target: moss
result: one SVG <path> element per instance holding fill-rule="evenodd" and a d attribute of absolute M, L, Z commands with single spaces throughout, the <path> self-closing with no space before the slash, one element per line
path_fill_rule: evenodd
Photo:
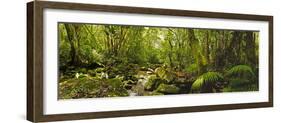
<path fill-rule="evenodd" d="M 96 74 L 95 70 L 88 70 L 88 74 L 91 76 L 96 76 Z"/>
<path fill-rule="evenodd" d="M 140 83 L 136 84 L 136 85 L 132 87 L 131 91 L 135 92 L 138 96 L 141 96 L 145 95 L 145 91 L 144 86 Z"/>
<path fill-rule="evenodd" d="M 151 92 L 149 92 L 144 94 L 144 96 L 156 96 L 163 95 L 165 94 L 155 91 Z"/>
<path fill-rule="evenodd" d="M 96 68 L 95 71 L 96 73 L 100 73 L 105 71 L 105 69 L 103 68 Z"/>
<path fill-rule="evenodd" d="M 150 94 L 153 95 L 163 95 L 165 94 L 155 91 L 154 91 Z"/>
<path fill-rule="evenodd" d="M 109 79 L 102 79 L 95 77 L 91 77 L 93 78 L 77 78 L 71 79 L 67 81 L 61 82 L 59 88 L 60 86 L 59 98 L 61 99 L 65 99 L 84 98 L 103 97 L 108 97 L 123 96 L 127 96 L 129 95 L 126 89 L 123 87 L 122 82 L 121 80 L 117 78 Z"/>
<path fill-rule="evenodd" d="M 85 68 L 81 68 L 79 71 L 82 73 L 87 73 L 87 69 Z"/>
<path fill-rule="evenodd" d="M 156 72 L 157 76 L 162 77 L 165 75 L 165 69 L 161 67 L 159 67 L 155 69 L 155 74 Z"/>
<path fill-rule="evenodd" d="M 155 72 L 157 75 L 158 76 L 162 79 L 168 81 L 166 82 L 171 82 L 176 78 L 174 74 L 171 70 L 166 69 L 162 67 L 159 67 L 155 69 Z"/>
<path fill-rule="evenodd" d="M 255 81 L 252 82 L 246 79 L 238 78 L 232 78 L 234 79 L 229 79 L 229 84 L 225 89 L 224 87 L 223 92 L 238 92 L 253 91 L 258 91 L 258 87 Z"/>
<path fill-rule="evenodd" d="M 144 88 L 145 86 L 145 89 L 151 91 L 155 89 L 159 86 L 159 84 L 163 82 L 163 80 L 162 80 L 158 77 L 156 75 L 153 75 L 149 76 L 147 83 L 146 81 Z"/>
<path fill-rule="evenodd" d="M 174 85 L 162 84 L 164 83 L 160 84 L 158 88 L 155 90 L 158 92 L 166 94 L 174 94 L 179 93 L 180 89 Z"/>
<path fill-rule="evenodd" d="M 127 81 L 123 81 L 123 85 L 125 86 L 130 85 L 128 86 L 136 85 L 137 82 L 135 81 L 129 80 L 125 80 Z"/>

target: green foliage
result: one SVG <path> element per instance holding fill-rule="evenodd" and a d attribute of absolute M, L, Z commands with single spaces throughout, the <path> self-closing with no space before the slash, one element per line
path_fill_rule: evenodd
<path fill-rule="evenodd" d="M 87 69 L 86 68 L 82 68 L 78 71 L 82 73 L 87 73 Z"/>
<path fill-rule="evenodd" d="M 186 67 L 185 71 L 187 71 L 189 73 L 193 73 L 193 74 L 197 73 L 199 68 L 197 67 L 200 67 L 196 64 L 191 64 L 191 65 Z"/>
<path fill-rule="evenodd" d="M 150 77 L 149 75 L 148 81 L 145 83 L 144 88 L 147 90 L 151 91 L 155 89 L 159 86 L 159 84 L 163 82 L 163 80 L 162 80 L 155 75 L 151 75 Z"/>
<path fill-rule="evenodd" d="M 91 76 L 96 76 L 96 71 L 94 70 L 88 70 L 88 72 L 87 73 Z"/>
<path fill-rule="evenodd" d="M 165 27 L 154 27 L 114 25 L 81 24 L 71 23 L 59 23 L 58 27 L 59 35 L 59 86 L 61 99 L 103 97 L 110 97 L 119 96 L 176 94 L 200 92 L 201 93 L 223 92 L 242 91 L 249 91 L 258 90 L 258 72 L 259 36 L 259 32 L 249 31 L 200 29 Z M 225 73 L 223 78 L 221 73 Z"/>
<path fill-rule="evenodd" d="M 97 73 L 105 72 L 105 68 L 96 68 L 95 71 Z"/>
<path fill-rule="evenodd" d="M 131 89 L 134 85 L 138 84 L 134 81 L 130 80 L 125 80 L 124 82 L 123 80 L 123 86 L 127 89 Z"/>
<path fill-rule="evenodd" d="M 152 64 L 157 64 L 161 63 L 160 60 L 159 55 L 159 51 L 156 49 L 152 49 L 148 51 L 145 52 L 148 52 L 144 54 L 147 55 L 143 57 L 146 57 L 147 61 L 148 62 Z"/>
<path fill-rule="evenodd" d="M 155 91 L 152 92 L 146 93 L 145 92 L 144 96 L 158 96 L 163 95 L 165 94 Z"/>
<path fill-rule="evenodd" d="M 244 77 L 242 78 L 249 77 L 255 77 L 255 75 L 251 67 L 247 65 L 238 65 L 231 68 L 231 69 L 227 71 L 226 76 L 239 77 Z"/>
<path fill-rule="evenodd" d="M 157 95 L 163 95 L 165 94 L 155 91 L 154 91 L 150 94 L 154 96 Z"/>
<path fill-rule="evenodd" d="M 96 51 L 97 50 L 92 49 L 92 47 L 88 45 L 82 45 L 81 48 L 82 50 L 80 51 L 81 59 L 83 62 L 83 63 L 88 64 L 94 63 L 101 64 L 102 62 L 102 60 L 103 56 Z"/>
<path fill-rule="evenodd" d="M 158 92 L 166 94 L 174 94 L 179 93 L 180 89 L 174 85 L 170 85 L 162 83 L 163 84 L 160 84 L 156 90 Z"/>
<path fill-rule="evenodd" d="M 258 87 L 257 84 L 253 83 L 247 79 L 243 78 L 233 78 L 229 80 L 229 83 L 228 88 L 227 86 L 224 90 L 224 92 L 239 92 L 243 91 L 242 92 L 246 90 L 249 91 L 258 91 Z"/>
<path fill-rule="evenodd" d="M 128 96 L 128 94 L 125 88 L 123 88 L 122 83 L 123 82 L 119 79 L 113 78 L 115 79 L 106 79 L 92 78 L 85 77 L 81 78 L 77 78 L 68 80 L 64 82 L 60 83 L 60 99 L 67 99 L 84 98 L 103 97 L 109 97 L 124 96 Z"/>
<path fill-rule="evenodd" d="M 163 67 L 159 67 L 155 69 L 155 71 L 156 75 L 160 77 L 162 79 L 167 81 L 168 82 L 172 82 L 175 78 L 175 76 L 173 72 L 167 68 Z"/>
<path fill-rule="evenodd" d="M 224 80 L 223 79 L 223 77 L 221 73 L 215 72 L 209 72 L 205 73 L 197 78 L 195 82 L 192 85 L 192 91 L 196 92 L 200 92 L 204 91 L 201 89 L 205 88 L 209 88 L 207 89 L 209 90 L 213 89 L 213 86 L 216 82 Z"/>
<path fill-rule="evenodd" d="M 229 83 L 230 83 L 228 87 L 223 91 L 229 92 L 246 91 L 244 90 L 251 91 L 257 91 L 258 89 L 258 82 L 255 77 L 255 74 L 251 67 L 247 65 L 238 65 L 231 68 L 231 69 L 226 72 L 226 76 L 229 77 Z"/>
<path fill-rule="evenodd" d="M 159 77 L 164 78 L 165 74 L 166 74 L 166 70 L 164 68 L 160 67 L 159 67 L 155 69 L 155 72 Z"/>
<path fill-rule="evenodd" d="M 64 67 L 62 66 L 67 66 L 67 65 L 70 61 L 70 53 L 69 55 L 70 50 L 70 46 L 66 43 L 61 43 L 63 44 L 60 44 L 59 48 L 60 48 L 59 52 L 60 62 L 60 66 L 61 66 Z"/>

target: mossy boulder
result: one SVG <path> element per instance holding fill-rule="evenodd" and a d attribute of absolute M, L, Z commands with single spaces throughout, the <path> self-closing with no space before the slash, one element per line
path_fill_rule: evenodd
<path fill-rule="evenodd" d="M 165 94 L 155 91 L 154 91 L 150 94 L 154 96 L 155 95 L 163 95 Z"/>
<path fill-rule="evenodd" d="M 153 75 L 149 76 L 149 77 L 147 82 L 146 82 L 144 86 L 145 88 L 145 90 L 151 91 L 156 89 L 159 85 L 159 84 L 163 82 L 163 80 L 162 80 L 158 77 L 156 75 Z"/>
<path fill-rule="evenodd" d="M 117 78 L 109 79 L 101 79 L 97 77 L 93 77 L 91 78 L 74 78 L 60 83 L 59 89 L 60 91 L 59 98 L 62 99 L 66 99 L 85 98 L 104 97 L 114 97 L 127 96 L 129 95 L 126 89 L 123 87 L 122 82 L 121 80 Z"/>
<path fill-rule="evenodd" d="M 95 71 L 96 73 L 100 73 L 105 71 L 105 68 L 96 68 Z"/>
<path fill-rule="evenodd" d="M 165 80 L 169 83 L 173 82 L 175 79 L 176 78 L 174 73 L 170 70 L 166 68 L 160 67 L 159 67 L 155 69 L 155 72 L 157 76 L 164 80 Z"/>
<path fill-rule="evenodd" d="M 82 68 L 78 71 L 82 73 L 87 73 L 87 69 L 86 68 Z"/>
<path fill-rule="evenodd" d="M 91 76 L 96 76 L 96 74 L 95 70 L 88 70 L 88 74 Z"/>
<path fill-rule="evenodd" d="M 156 90 L 158 92 L 166 94 L 176 94 L 180 92 L 180 88 L 178 88 L 178 87 L 174 85 L 165 84 L 161 83 L 163 84 L 160 84 Z"/>
<path fill-rule="evenodd" d="M 166 70 L 164 69 L 165 68 L 159 67 L 155 69 L 155 72 L 157 76 L 161 77 L 161 78 L 165 76 Z"/>
<path fill-rule="evenodd" d="M 138 96 L 142 96 L 146 93 L 145 92 L 144 86 L 140 83 L 138 83 L 134 86 L 133 86 L 131 90 L 137 94 Z"/>
<path fill-rule="evenodd" d="M 164 94 L 156 91 L 152 91 L 152 92 L 145 93 L 144 96 L 155 96 L 164 95 Z"/>

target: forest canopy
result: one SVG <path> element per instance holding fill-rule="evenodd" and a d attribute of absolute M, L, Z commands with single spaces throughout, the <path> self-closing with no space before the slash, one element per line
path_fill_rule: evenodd
<path fill-rule="evenodd" d="M 59 99 L 91 98 L 100 97 L 142 96 L 157 95 L 183 94 L 204 93 L 240 92 L 247 91 L 258 91 L 259 32 L 255 31 L 233 30 L 203 29 L 184 28 L 174 27 L 159 27 L 139 26 L 117 25 L 80 24 L 72 23 L 58 23 L 59 39 Z"/>

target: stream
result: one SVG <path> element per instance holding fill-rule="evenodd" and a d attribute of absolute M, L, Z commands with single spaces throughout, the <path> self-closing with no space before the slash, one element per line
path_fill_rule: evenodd
<path fill-rule="evenodd" d="M 142 95 L 150 93 L 150 91 L 146 91 L 144 87 L 146 83 L 147 83 L 150 76 L 154 74 L 150 71 L 139 71 L 135 76 L 138 80 L 136 84 L 132 85 L 132 89 L 130 89 L 128 90 L 129 96 L 144 96 Z"/>

